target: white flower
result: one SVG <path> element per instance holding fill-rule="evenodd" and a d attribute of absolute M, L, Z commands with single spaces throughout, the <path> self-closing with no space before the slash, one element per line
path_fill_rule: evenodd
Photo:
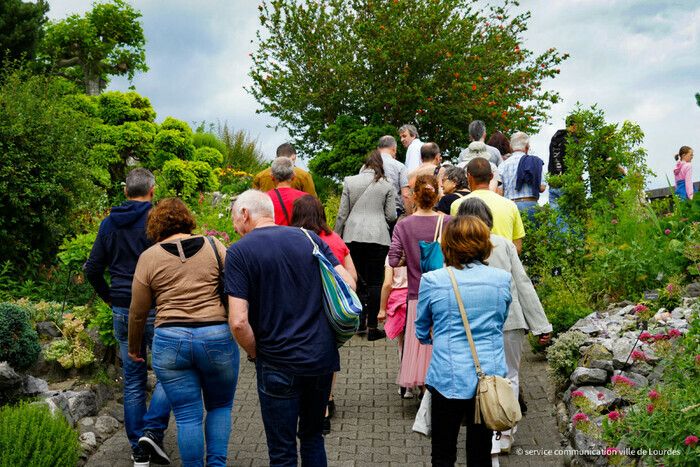
<path fill-rule="evenodd" d="M 224 215 L 223 213 L 219 213 L 218 216 L 219 220 L 220 219 L 225 216 Z"/>

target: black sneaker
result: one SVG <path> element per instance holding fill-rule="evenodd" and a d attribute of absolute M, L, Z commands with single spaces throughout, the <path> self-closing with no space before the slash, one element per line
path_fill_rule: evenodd
<path fill-rule="evenodd" d="M 326 435 L 330 434 L 331 430 L 331 424 L 330 417 L 324 417 L 323 424 L 323 435 Z"/>
<path fill-rule="evenodd" d="M 335 413 L 335 403 L 333 399 L 330 399 L 327 404 L 328 418 L 333 418 L 333 417 Z"/>
<path fill-rule="evenodd" d="M 386 334 L 384 330 L 374 329 L 369 329 L 367 333 L 367 340 L 370 341 L 374 341 L 382 339 L 386 337 Z"/>
<path fill-rule="evenodd" d="M 150 463 L 150 456 L 147 451 L 145 451 L 139 446 L 132 450 L 131 458 L 133 462 L 133 467 L 149 467 Z"/>
<path fill-rule="evenodd" d="M 144 434 L 138 441 L 139 446 L 142 450 L 150 455 L 150 459 L 154 464 L 163 465 L 170 465 L 170 459 L 164 450 L 162 440 L 159 440 L 151 431 L 144 431 Z"/>

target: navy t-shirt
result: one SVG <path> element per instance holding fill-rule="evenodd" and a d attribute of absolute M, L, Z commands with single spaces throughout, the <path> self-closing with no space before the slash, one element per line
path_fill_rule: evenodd
<path fill-rule="evenodd" d="M 270 226 L 255 229 L 233 244 L 227 251 L 225 266 L 225 292 L 234 297 L 246 300 L 249 304 L 249 322 L 255 335 L 257 356 L 261 361 L 294 374 L 311 376 L 331 373 L 339 370 L 339 358 L 333 332 L 323 310 L 323 294 L 318 260 L 312 255 L 313 247 L 310 240 L 298 227 Z M 308 232 L 334 267 L 339 263 L 329 248 L 314 232 Z"/>

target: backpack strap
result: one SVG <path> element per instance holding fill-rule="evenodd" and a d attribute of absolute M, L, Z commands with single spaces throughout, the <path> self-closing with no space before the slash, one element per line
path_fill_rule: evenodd
<path fill-rule="evenodd" d="M 277 195 L 278 198 L 285 217 L 288 225 L 291 225 L 291 220 L 289 214 L 278 189 L 276 187 L 274 190 Z"/>

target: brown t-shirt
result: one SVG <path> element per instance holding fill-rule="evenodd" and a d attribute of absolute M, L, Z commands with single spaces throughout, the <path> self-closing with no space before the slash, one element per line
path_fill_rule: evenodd
<path fill-rule="evenodd" d="M 217 260 L 209 242 L 205 237 L 202 247 L 187 259 L 183 252 L 179 255 L 175 255 L 165 250 L 162 243 L 155 244 L 141 254 L 135 270 L 132 291 L 132 308 L 137 304 L 151 302 L 151 296 L 156 298 L 156 315 L 155 326 L 177 323 L 188 324 L 211 322 L 226 322 L 227 314 L 222 304 L 218 293 L 219 275 Z M 214 239 L 223 267 L 226 255 L 226 248 L 220 241 Z M 168 243 L 177 245 L 181 240 L 175 240 Z"/>
<path fill-rule="evenodd" d="M 310 174 L 301 168 L 294 167 L 294 177 L 292 181 L 292 188 L 305 192 L 314 196 L 317 196 L 313 180 Z M 256 175 L 253 180 L 253 188 L 262 191 L 267 192 L 277 187 L 272 179 L 271 168 L 267 168 Z"/>

